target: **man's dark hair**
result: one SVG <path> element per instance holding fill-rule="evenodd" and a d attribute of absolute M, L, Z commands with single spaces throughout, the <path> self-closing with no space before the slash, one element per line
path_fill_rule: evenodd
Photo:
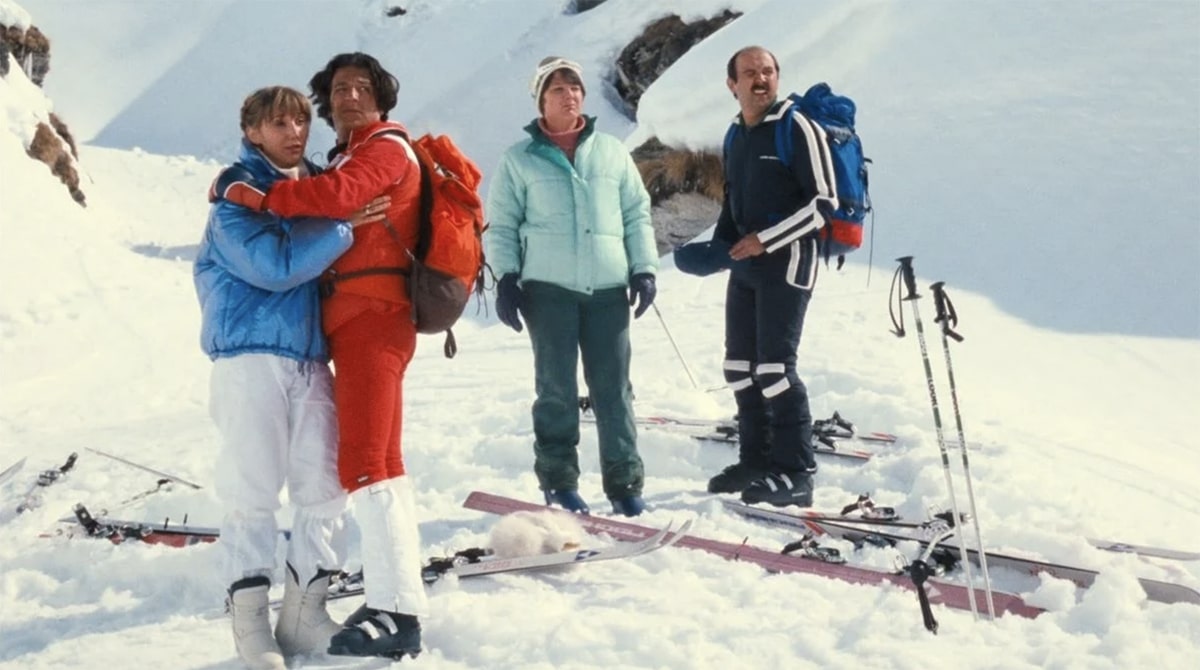
<path fill-rule="evenodd" d="M 399 85 L 398 80 L 373 57 L 361 52 L 339 54 L 329 61 L 323 70 L 316 73 L 309 82 L 310 96 L 316 107 L 317 115 L 333 127 L 331 96 L 332 79 L 337 70 L 346 67 L 357 67 L 366 70 L 371 82 L 377 107 L 381 113 L 382 120 L 388 120 L 388 112 L 396 106 Z"/>
<path fill-rule="evenodd" d="M 746 46 L 734 53 L 727 63 L 727 75 L 730 80 L 737 81 L 737 69 L 736 62 L 739 56 L 750 51 L 763 51 L 772 57 L 777 76 L 780 72 L 779 62 L 776 57 L 771 51 L 759 46 Z"/>

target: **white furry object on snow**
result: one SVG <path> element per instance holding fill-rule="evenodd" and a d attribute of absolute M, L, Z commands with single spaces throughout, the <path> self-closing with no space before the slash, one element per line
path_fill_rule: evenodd
<path fill-rule="evenodd" d="M 501 517 L 493 527 L 490 537 L 490 546 L 496 558 L 508 558 L 565 551 L 580 548 L 584 530 L 571 515 L 548 510 L 536 512 L 519 511 Z"/>

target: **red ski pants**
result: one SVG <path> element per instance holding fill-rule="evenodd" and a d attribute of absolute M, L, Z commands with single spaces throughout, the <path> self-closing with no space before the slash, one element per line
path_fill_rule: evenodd
<path fill-rule="evenodd" d="M 338 326 L 328 337 L 335 370 L 333 388 L 338 417 L 338 473 L 341 484 L 349 492 L 405 474 L 401 445 L 402 421 L 402 389 L 404 374 L 415 350 L 416 331 L 406 306 L 385 310 L 367 309 Z"/>

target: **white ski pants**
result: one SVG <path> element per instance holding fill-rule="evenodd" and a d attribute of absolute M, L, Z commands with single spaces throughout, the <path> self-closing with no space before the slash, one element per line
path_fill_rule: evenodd
<path fill-rule="evenodd" d="M 361 531 L 361 548 L 366 605 L 371 608 L 423 617 L 428 615 L 429 608 L 425 585 L 421 576 L 422 559 L 413 488 L 408 476 L 400 476 L 357 489 L 349 495 L 353 501 L 355 517 Z"/>
<path fill-rule="evenodd" d="M 319 569 L 340 570 L 345 559 L 345 512 L 348 499 L 338 480 L 336 465 L 337 437 L 336 413 L 332 399 L 332 375 L 327 365 L 266 354 L 246 354 L 215 360 L 210 383 L 210 414 L 222 437 L 222 446 L 215 471 L 215 490 L 224 507 L 219 544 L 223 549 L 223 573 L 227 584 L 249 576 L 272 576 L 276 566 L 276 550 L 279 532 L 275 514 L 281 508 L 280 493 L 286 481 L 289 500 L 295 511 L 286 559 L 297 571 L 300 585 L 307 584 Z"/>

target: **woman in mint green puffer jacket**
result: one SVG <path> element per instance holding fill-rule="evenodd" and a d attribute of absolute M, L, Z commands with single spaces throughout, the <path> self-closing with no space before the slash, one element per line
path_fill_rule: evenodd
<path fill-rule="evenodd" d="M 634 162 L 620 139 L 594 130 L 595 119 L 581 114 L 585 93 L 580 65 L 554 56 L 538 65 L 530 89 L 542 115 L 524 128 L 531 136 L 507 149 L 491 181 L 487 206 L 489 227 L 485 235 L 487 258 L 500 280 L 497 290 L 497 311 L 502 321 L 519 333 L 527 323 L 534 354 L 537 399 L 533 407 L 535 470 L 547 501 L 581 513 L 589 510 L 578 490 L 579 395 L 576 378 L 577 360 L 582 356 L 584 375 L 597 423 L 603 491 L 617 513 L 634 516 L 642 512 L 643 464 L 637 452 L 629 370 L 631 351 L 629 340 L 630 306 L 637 305 L 633 318 L 640 317 L 653 301 L 658 261 L 650 215 L 650 199 Z"/>

